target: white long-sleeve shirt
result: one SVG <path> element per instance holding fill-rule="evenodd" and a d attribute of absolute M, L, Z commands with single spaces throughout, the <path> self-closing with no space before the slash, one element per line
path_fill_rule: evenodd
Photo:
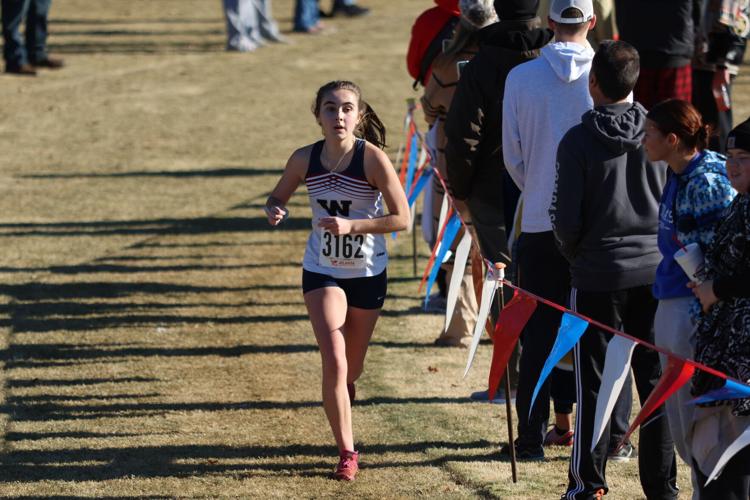
<path fill-rule="evenodd" d="M 591 47 L 569 42 L 556 42 L 543 48 L 539 58 L 515 67 L 507 77 L 504 93 L 502 135 L 504 162 L 510 175 L 523 193 L 524 202 L 521 223 L 521 232 L 538 233 L 552 230 L 548 212 L 554 187 L 556 155 L 560 140 L 571 127 L 581 122 L 581 115 L 594 106 L 588 88 L 588 77 L 594 53 Z"/>

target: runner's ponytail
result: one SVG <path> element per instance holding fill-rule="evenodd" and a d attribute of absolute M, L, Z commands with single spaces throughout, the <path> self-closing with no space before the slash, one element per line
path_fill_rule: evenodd
<path fill-rule="evenodd" d="M 386 148 L 386 131 L 385 127 L 371 106 L 365 101 L 360 98 L 360 107 L 362 114 L 361 120 L 355 132 L 357 136 L 364 139 L 382 149 Z"/>

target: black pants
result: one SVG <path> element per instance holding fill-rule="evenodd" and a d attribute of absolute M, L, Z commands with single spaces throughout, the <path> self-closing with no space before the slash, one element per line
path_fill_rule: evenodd
<path fill-rule="evenodd" d="M 471 216 L 471 222 L 477 237 L 482 256 L 493 263 L 501 262 L 507 265 L 506 278 L 515 281 L 508 243 L 508 234 L 506 229 L 513 219 L 514 206 L 510 213 L 505 205 L 509 202 L 508 196 L 504 193 L 502 197 L 486 198 L 479 196 L 472 196 L 465 200 Z M 510 378 L 511 389 L 516 389 L 519 376 L 517 363 L 519 347 L 515 348 L 510 360 L 507 374 Z M 490 312 L 493 325 L 497 322 L 499 315 L 499 309 L 497 301 L 493 301 Z M 506 304 L 511 299 L 513 291 L 508 287 L 504 287 L 503 291 Z M 503 182 L 503 192 L 511 185 L 516 188 L 511 180 Z M 505 387 L 504 377 L 500 384 L 501 389 Z M 517 194 L 513 203 L 519 198 Z"/>
<path fill-rule="evenodd" d="M 537 451 L 541 449 L 549 418 L 550 378 L 542 385 L 529 419 L 529 412 L 532 395 L 544 364 L 552 348 L 561 319 L 561 313 L 540 303 L 524 328 L 521 337 L 522 347 L 519 368 L 519 379 L 516 398 L 516 409 L 519 418 L 517 447 Z M 566 305 L 570 280 L 568 263 L 558 251 L 552 231 L 541 233 L 521 233 L 518 243 L 519 283 L 523 289 L 559 304 Z"/>
<path fill-rule="evenodd" d="M 747 500 L 750 496 L 750 447 L 745 447 L 732 458 L 726 466 L 718 478 L 705 486 L 707 478 L 695 464 L 694 467 L 699 485 L 698 490 L 700 500 L 707 500 L 719 499 L 724 500 Z"/>
<path fill-rule="evenodd" d="M 590 326 L 581 338 L 574 350 L 578 403 L 574 446 L 569 471 L 568 499 L 591 499 L 598 489 L 608 490 L 605 476 L 607 453 L 610 441 L 610 423 L 605 427 L 604 434 L 594 449 L 590 452 L 596 406 L 606 354 L 607 344 L 613 335 Z M 648 285 L 624 290 L 608 292 L 587 292 L 574 289 L 571 294 L 571 308 L 586 316 L 636 337 L 654 343 L 653 322 L 657 304 Z M 638 455 L 640 480 L 644 493 L 649 500 L 677 498 L 675 452 L 663 407 L 659 407 L 640 430 L 639 451 Z M 634 351 L 631 364 L 640 401 L 645 402 L 661 375 L 658 353 L 638 345 Z"/>

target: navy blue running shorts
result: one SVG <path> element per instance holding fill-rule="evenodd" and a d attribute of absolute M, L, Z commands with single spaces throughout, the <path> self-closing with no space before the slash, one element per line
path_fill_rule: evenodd
<path fill-rule="evenodd" d="M 347 299 L 348 306 L 364 309 L 379 309 L 383 306 L 387 290 L 387 275 L 385 270 L 376 276 L 345 279 L 336 278 L 323 274 L 313 272 L 303 269 L 302 280 L 303 294 L 313 290 L 325 287 L 337 287 L 343 290 Z"/>

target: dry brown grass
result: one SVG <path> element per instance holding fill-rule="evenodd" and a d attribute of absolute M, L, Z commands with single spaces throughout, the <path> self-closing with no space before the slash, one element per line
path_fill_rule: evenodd
<path fill-rule="evenodd" d="M 465 351 L 432 349 L 431 342 L 441 325 L 439 317 L 420 314 L 415 280 L 411 276 L 408 244 L 395 244 L 389 299 L 371 348 L 354 415 L 358 446 L 363 450 L 363 470 L 356 484 L 339 484 L 326 479 L 336 452 L 319 401 L 319 359 L 299 294 L 300 261 L 308 223 L 304 197 L 295 197 L 287 226 L 274 232 L 265 225 L 259 208 L 292 148 L 315 140 L 318 133 L 308 109 L 317 85 L 342 76 L 361 82 L 369 99 L 392 131 L 391 144 L 397 145 L 405 98 L 413 96 L 404 68 L 404 54 L 412 19 L 431 2 L 368 0 L 375 12 L 368 19 L 331 22 L 339 31 L 326 37 L 289 36 L 292 43 L 245 55 L 223 53 L 223 24 L 218 1 L 178 0 L 103 2 L 56 0 L 53 4 L 51 49 L 67 58 L 68 68 L 29 81 L 0 75 L 1 178 L 0 333 L 1 497 L 326 497 L 343 494 L 371 497 L 446 497 L 555 498 L 563 489 L 568 450 L 554 450 L 544 464 L 521 464 L 521 483 L 510 484 L 509 464 L 496 455 L 497 445 L 506 439 L 503 407 L 468 403 L 465 396 L 484 385 L 490 351 L 484 346 L 467 381 L 460 378 Z M 613 498 L 638 498 L 635 463 L 609 467 Z M 273 6 L 285 30 L 290 27 L 291 0 L 280 0 Z M 747 79 L 737 85 L 742 117 L 748 114 Z"/>

